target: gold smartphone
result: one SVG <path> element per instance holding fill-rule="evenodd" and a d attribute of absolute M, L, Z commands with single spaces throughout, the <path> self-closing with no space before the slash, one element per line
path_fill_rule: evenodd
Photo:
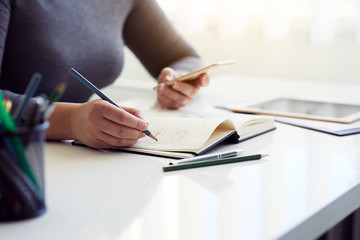
<path fill-rule="evenodd" d="M 189 81 L 193 80 L 200 75 L 207 72 L 208 70 L 213 69 L 218 67 L 228 65 L 233 64 L 236 62 L 233 60 L 228 60 L 226 61 L 222 61 L 211 64 L 202 68 L 198 69 L 194 71 L 179 77 L 173 80 L 166 82 L 165 85 L 167 85 L 167 86 L 172 84 L 176 81 Z M 157 86 L 153 88 L 156 89 L 157 87 Z"/>

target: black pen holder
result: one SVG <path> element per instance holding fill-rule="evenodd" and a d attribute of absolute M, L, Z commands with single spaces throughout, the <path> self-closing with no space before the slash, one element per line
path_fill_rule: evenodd
<path fill-rule="evenodd" d="M 45 133 L 48 126 L 48 121 L 31 127 L 19 127 L 15 133 L 1 132 L 0 137 L 0 221 L 11 221 L 27 219 L 41 215 L 46 211 L 44 187 L 44 153 Z"/>

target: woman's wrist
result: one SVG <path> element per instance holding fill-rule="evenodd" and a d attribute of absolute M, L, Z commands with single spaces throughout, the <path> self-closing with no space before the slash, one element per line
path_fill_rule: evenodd
<path fill-rule="evenodd" d="M 55 108 L 53 112 L 50 116 L 48 120 L 49 120 L 50 124 L 49 128 L 47 132 L 47 139 L 52 140 L 59 140 L 76 139 L 76 116 L 75 118 L 76 111 L 78 111 L 81 104 L 73 103 L 67 103 L 59 102 L 55 104 Z"/>

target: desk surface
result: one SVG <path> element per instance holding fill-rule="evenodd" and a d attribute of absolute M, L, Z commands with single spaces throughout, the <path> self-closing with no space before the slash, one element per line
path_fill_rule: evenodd
<path fill-rule="evenodd" d="M 168 163 L 170 159 L 118 152 L 106 152 L 73 146 L 65 142 L 48 142 L 45 148 L 46 170 L 46 198 L 48 210 L 43 216 L 31 220 L 13 223 L 0 224 L 0 239 L 183 239 L 310 239 L 318 236 L 360 206 L 360 172 L 360 135 L 338 137 L 287 125 L 277 123 L 277 130 L 236 145 L 223 145 L 220 149 L 240 148 L 245 149 L 247 153 L 269 153 L 270 157 L 257 161 L 208 167 L 163 173 L 162 166 Z M 206 88 L 191 107 L 205 109 L 213 103 L 225 103 L 233 101 L 245 101 L 253 99 L 254 93 L 263 97 L 294 94 L 309 94 L 340 98 L 348 102 L 360 101 L 359 91 L 360 85 L 332 84 L 326 85 L 302 82 L 244 78 L 227 76 L 213 78 L 210 87 Z M 114 100 L 129 99 L 129 104 L 139 101 L 132 98 L 136 95 L 142 98 L 155 98 L 155 93 L 145 86 L 126 87 L 121 83 L 106 91 Z M 227 89 L 227 95 L 218 89 Z"/>

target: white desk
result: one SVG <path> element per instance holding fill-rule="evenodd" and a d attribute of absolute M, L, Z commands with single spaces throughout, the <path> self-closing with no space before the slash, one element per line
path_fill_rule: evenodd
<path fill-rule="evenodd" d="M 277 124 L 277 130 L 237 145 L 226 145 L 221 148 L 243 148 L 248 153 L 270 153 L 269 157 L 264 160 L 200 168 L 166 173 L 162 173 L 162 166 L 168 163 L 169 159 L 118 152 L 102 152 L 58 142 L 50 142 L 46 144 L 46 198 L 48 209 L 43 216 L 23 222 L 0 224 L 0 239 L 87 239 L 157 239 L 256 239 L 311 239 L 320 235 L 360 206 L 360 135 L 338 137 L 287 125 Z M 193 106 L 206 109 L 205 100 L 209 103 L 219 103 L 254 99 L 255 95 L 269 97 L 284 93 L 289 94 L 296 93 L 319 94 L 329 97 L 341 97 L 347 101 L 360 101 L 359 85 L 331 84 L 325 86 L 318 84 L 232 77 L 214 77 L 211 86 L 205 89 Z M 136 95 L 145 98 L 156 95 L 149 90 L 126 88 L 120 85 L 106 91 L 116 101 Z M 220 90 L 225 86 L 229 87 L 227 94 Z"/>

